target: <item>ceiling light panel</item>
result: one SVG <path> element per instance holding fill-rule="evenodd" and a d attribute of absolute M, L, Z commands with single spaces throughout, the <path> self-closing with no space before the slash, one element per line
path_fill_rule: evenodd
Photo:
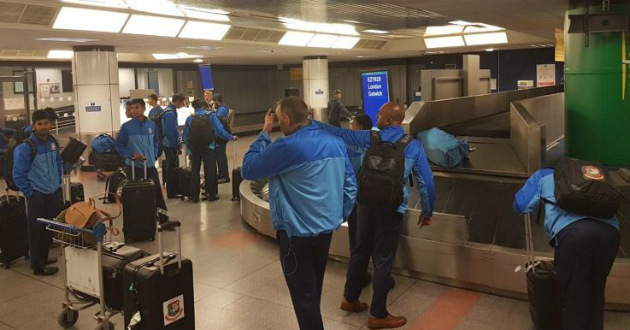
<path fill-rule="evenodd" d="M 469 22 L 461 20 L 455 20 L 457 21 L 453 21 L 449 22 L 449 24 L 454 25 L 464 26 L 473 25 L 474 23 Z"/>
<path fill-rule="evenodd" d="M 222 40 L 230 28 L 232 26 L 225 24 L 212 23 L 192 21 L 188 21 L 180 33 L 179 38 L 197 39 L 206 40 Z"/>
<path fill-rule="evenodd" d="M 204 56 L 202 55 L 197 55 L 189 54 L 184 52 L 180 52 L 176 54 L 175 54 L 178 58 L 182 59 L 186 59 L 201 58 Z"/>
<path fill-rule="evenodd" d="M 459 47 L 465 46 L 464 39 L 460 36 L 452 36 L 448 37 L 426 38 L 424 40 L 426 47 L 430 49 L 435 48 Z"/>
<path fill-rule="evenodd" d="M 50 50 L 47 55 L 47 58 L 52 59 L 71 59 L 73 56 L 73 51 L 67 50 Z"/>
<path fill-rule="evenodd" d="M 359 35 L 354 26 L 349 24 L 337 24 L 310 22 L 290 18 L 280 17 L 279 19 L 287 28 L 291 30 L 295 30 L 317 32 L 337 34 L 352 35 Z"/>
<path fill-rule="evenodd" d="M 128 8 L 124 0 L 62 0 L 62 2 L 67 3 L 96 6 L 114 8 Z"/>
<path fill-rule="evenodd" d="M 126 0 L 126 4 L 133 10 L 151 13 L 158 13 L 166 15 L 175 16 L 184 16 L 184 13 L 180 10 L 176 4 L 171 1 L 167 0 Z"/>
<path fill-rule="evenodd" d="M 53 25 L 53 29 L 61 29 L 85 31 L 119 33 L 127 19 L 130 14 L 117 12 L 69 7 L 62 7 Z"/>
<path fill-rule="evenodd" d="M 320 34 L 316 34 L 310 41 L 307 46 L 309 47 L 330 48 L 332 47 L 339 37 L 339 36 L 334 35 Z"/>
<path fill-rule="evenodd" d="M 359 37 L 341 36 L 335 41 L 335 42 L 332 46 L 332 48 L 339 49 L 351 49 L 358 43 L 360 39 Z"/>
<path fill-rule="evenodd" d="M 35 40 L 41 41 L 62 42 L 82 43 L 100 41 L 99 39 L 93 39 L 73 38 L 52 37 L 48 37 L 46 38 L 36 38 Z"/>
<path fill-rule="evenodd" d="M 476 25 L 467 26 L 464 31 L 464 33 L 474 33 L 487 32 L 500 31 L 504 30 L 504 28 L 496 26 L 485 24 L 474 24 Z"/>
<path fill-rule="evenodd" d="M 179 59 L 179 57 L 175 54 L 152 54 L 153 57 L 157 60 L 164 60 Z"/>
<path fill-rule="evenodd" d="M 436 36 L 443 35 L 458 34 L 462 33 L 462 32 L 464 28 L 463 26 L 455 25 L 448 25 L 444 26 L 428 26 L 425 31 L 424 36 Z"/>
<path fill-rule="evenodd" d="M 381 34 L 386 34 L 390 32 L 383 30 L 369 29 L 367 30 L 363 30 L 364 33 Z"/>
<path fill-rule="evenodd" d="M 293 31 L 287 31 L 284 35 L 278 44 L 288 46 L 299 46 L 303 47 L 307 45 L 314 36 L 313 33 Z"/>
<path fill-rule="evenodd" d="M 479 45 L 502 44 L 507 44 L 508 40 L 506 32 L 498 32 L 494 33 L 473 34 L 464 36 L 466 45 L 471 46 Z"/>
<path fill-rule="evenodd" d="M 146 35 L 168 37 L 176 37 L 182 28 L 186 20 L 179 19 L 158 17 L 157 16 L 139 15 L 132 15 L 124 28 L 123 33 L 130 34 Z"/>

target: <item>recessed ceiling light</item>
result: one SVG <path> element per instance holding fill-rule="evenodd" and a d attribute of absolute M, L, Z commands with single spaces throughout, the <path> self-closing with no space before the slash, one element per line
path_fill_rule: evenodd
<path fill-rule="evenodd" d="M 88 5 L 104 7 L 115 8 L 128 8 L 124 0 L 62 0 L 62 2 L 67 3 L 79 4 L 84 5 Z"/>
<path fill-rule="evenodd" d="M 320 34 L 316 34 L 310 41 L 307 46 L 310 47 L 329 48 L 333 47 L 332 46 L 336 41 L 336 40 L 340 37 L 336 35 Z"/>
<path fill-rule="evenodd" d="M 203 61 L 203 59 L 196 59 L 192 61 L 195 63 L 202 63 Z"/>
<path fill-rule="evenodd" d="M 493 48 L 489 48 L 484 50 L 487 52 L 492 52 L 495 50 Z"/>
<path fill-rule="evenodd" d="M 455 20 L 457 21 L 452 21 L 448 23 L 452 25 L 466 26 L 470 25 L 474 25 L 474 23 L 469 22 L 461 20 Z"/>
<path fill-rule="evenodd" d="M 288 46 L 301 46 L 303 47 L 307 45 L 314 35 L 313 33 L 293 31 L 287 31 L 284 35 L 278 44 Z"/>
<path fill-rule="evenodd" d="M 104 32 L 119 33 L 130 14 L 117 12 L 69 7 L 62 7 L 53 25 L 53 29 L 61 29 L 85 31 Z"/>
<path fill-rule="evenodd" d="M 335 42 L 332 46 L 332 48 L 339 49 L 351 49 L 357 44 L 360 39 L 359 37 L 340 36 Z"/>
<path fill-rule="evenodd" d="M 69 50 L 50 50 L 47 55 L 47 58 L 52 59 L 71 59 L 73 56 L 74 52 Z"/>
<path fill-rule="evenodd" d="M 152 54 L 153 57 L 157 60 L 164 60 L 179 59 L 179 57 L 175 54 Z"/>
<path fill-rule="evenodd" d="M 54 37 L 50 37 L 48 38 L 36 38 L 35 40 L 41 41 L 62 42 L 85 43 L 88 42 L 101 41 L 98 39 L 93 39 L 73 38 L 68 38 Z"/>
<path fill-rule="evenodd" d="M 466 46 L 463 39 L 462 36 L 451 36 L 449 37 L 425 38 L 424 40 L 426 47 L 430 49 L 435 48 L 460 47 Z"/>
<path fill-rule="evenodd" d="M 133 10 L 145 12 L 150 13 L 156 13 L 173 16 L 184 16 L 184 13 L 178 9 L 177 5 L 171 1 L 167 0 L 126 0 L 127 5 Z"/>
<path fill-rule="evenodd" d="M 381 34 L 386 34 L 390 32 L 383 30 L 372 29 L 369 29 L 367 30 L 363 30 L 364 33 Z"/>
<path fill-rule="evenodd" d="M 317 32 L 336 34 L 355 35 L 359 35 L 354 26 L 348 24 L 326 23 L 310 22 L 304 21 L 297 19 L 288 18 L 284 17 L 279 17 L 279 19 L 287 28 L 291 30 L 295 30 Z"/>
<path fill-rule="evenodd" d="M 180 52 L 175 54 L 178 58 L 183 59 L 197 58 L 201 58 L 204 56 L 200 55 L 194 55 L 183 52 Z"/>
<path fill-rule="evenodd" d="M 508 43 L 507 33 L 503 32 L 497 32 L 495 33 L 473 34 L 464 36 L 466 45 L 470 46 L 481 45 L 500 44 L 504 44 Z"/>
<path fill-rule="evenodd" d="M 362 24 L 364 23 L 354 20 L 342 20 L 345 22 L 353 24 Z"/>
<path fill-rule="evenodd" d="M 193 21 L 188 21 L 180 33 L 179 38 L 199 39 L 206 40 L 222 40 L 230 28 L 232 26 L 225 24 L 212 23 Z"/>
<path fill-rule="evenodd" d="M 425 31 L 424 36 L 437 36 L 442 35 L 457 34 L 462 33 L 464 27 L 456 25 L 448 25 L 444 26 L 428 26 Z"/>
<path fill-rule="evenodd" d="M 176 37 L 182 28 L 186 20 L 160 17 L 155 16 L 141 15 L 134 14 L 130 18 L 124 28 L 123 33 L 130 34 L 146 35 L 168 37 Z"/>

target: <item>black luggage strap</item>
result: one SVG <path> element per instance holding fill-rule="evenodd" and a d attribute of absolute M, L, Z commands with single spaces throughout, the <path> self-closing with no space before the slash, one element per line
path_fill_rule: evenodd
<path fill-rule="evenodd" d="M 403 152 L 404 150 L 409 143 L 410 143 L 413 138 L 410 135 L 406 134 L 403 137 L 396 142 L 396 146 L 398 147 L 402 147 Z"/>
<path fill-rule="evenodd" d="M 540 224 L 542 219 L 544 215 L 543 213 L 545 204 L 556 205 L 558 205 L 554 202 L 553 202 L 546 198 L 541 197 L 540 200 L 541 202 L 538 209 L 538 213 L 536 221 L 536 224 Z"/>
<path fill-rule="evenodd" d="M 373 146 L 374 146 L 381 142 L 380 133 L 377 131 L 371 130 L 370 133 L 370 145 Z"/>

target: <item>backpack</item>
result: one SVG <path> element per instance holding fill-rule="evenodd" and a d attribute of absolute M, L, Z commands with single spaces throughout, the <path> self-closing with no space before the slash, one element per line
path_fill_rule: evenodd
<path fill-rule="evenodd" d="M 103 203 L 114 203 L 116 200 L 114 195 L 120 196 L 119 189 L 127 178 L 125 171 L 121 169 L 114 172 L 107 177 L 105 191 L 105 195 Z"/>
<path fill-rule="evenodd" d="M 607 170 L 598 163 L 585 161 L 572 158 L 562 158 L 555 167 L 554 176 L 554 181 L 555 189 L 554 196 L 556 200 L 556 205 L 566 211 L 576 214 L 597 218 L 611 218 L 616 215 L 620 205 L 620 196 Z"/>
<path fill-rule="evenodd" d="M 227 119 L 222 118 L 217 116 L 222 125 L 224 130 L 231 134 L 231 129 Z M 216 142 L 219 143 L 224 144 L 228 142 L 228 140 L 226 140 L 218 136 L 216 136 Z"/>
<path fill-rule="evenodd" d="M 93 150 L 97 153 L 104 153 L 115 152 L 115 141 L 110 134 L 102 134 L 98 136 L 92 141 L 92 150 Z"/>
<path fill-rule="evenodd" d="M 29 138 L 22 140 L 19 143 L 17 139 L 11 138 L 8 145 L 9 145 L 6 156 L 5 162 L 4 171 L 3 175 L 8 189 L 15 191 L 21 191 L 13 179 L 14 155 L 15 148 L 23 143 L 25 143 L 29 145 L 31 153 L 31 162 L 35 159 L 37 152 L 37 148 L 35 142 Z M 59 151 L 59 145 L 57 139 L 51 136 L 58 149 Z"/>
<path fill-rule="evenodd" d="M 454 136 L 443 131 L 438 128 L 434 128 L 418 133 L 416 137 L 422 143 L 428 159 L 433 163 L 444 168 L 454 168 L 458 166 L 463 162 L 469 158 L 469 145 L 467 141 L 461 141 L 454 137 Z"/>
<path fill-rule="evenodd" d="M 190 139 L 191 149 L 203 148 L 207 148 L 215 139 L 215 135 L 213 127 L 210 119 L 210 115 L 206 115 L 198 116 L 194 115 L 190 124 Z"/>
<path fill-rule="evenodd" d="M 362 164 L 358 177 L 358 202 L 366 206 L 376 207 L 378 211 L 389 212 L 396 211 L 403 202 L 404 196 L 403 190 L 405 185 L 404 178 L 405 162 L 404 151 L 406 147 L 411 141 L 412 137 L 408 135 L 404 135 L 401 139 L 394 143 L 382 141 L 381 140 L 379 131 L 371 131 L 371 142 L 364 158 Z"/>
<path fill-rule="evenodd" d="M 164 134 L 162 125 L 165 114 L 169 112 L 175 112 L 173 109 L 169 108 L 165 108 L 163 112 L 158 116 L 155 118 L 154 122 L 156 125 L 157 129 L 156 134 L 158 138 L 158 158 L 161 154 L 163 149 L 163 144 Z"/>

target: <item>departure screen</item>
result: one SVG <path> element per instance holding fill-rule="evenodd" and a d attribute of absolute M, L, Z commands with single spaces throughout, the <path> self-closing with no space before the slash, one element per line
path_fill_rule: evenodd
<path fill-rule="evenodd" d="M 202 86 L 203 90 L 214 90 L 214 85 L 211 68 L 210 65 L 200 65 L 199 68 L 201 76 Z"/>
<path fill-rule="evenodd" d="M 381 106 L 390 101 L 388 81 L 388 71 L 378 71 L 376 72 L 365 72 L 361 73 L 363 107 L 364 113 L 370 116 L 374 124 L 376 124 L 376 117 Z"/>

